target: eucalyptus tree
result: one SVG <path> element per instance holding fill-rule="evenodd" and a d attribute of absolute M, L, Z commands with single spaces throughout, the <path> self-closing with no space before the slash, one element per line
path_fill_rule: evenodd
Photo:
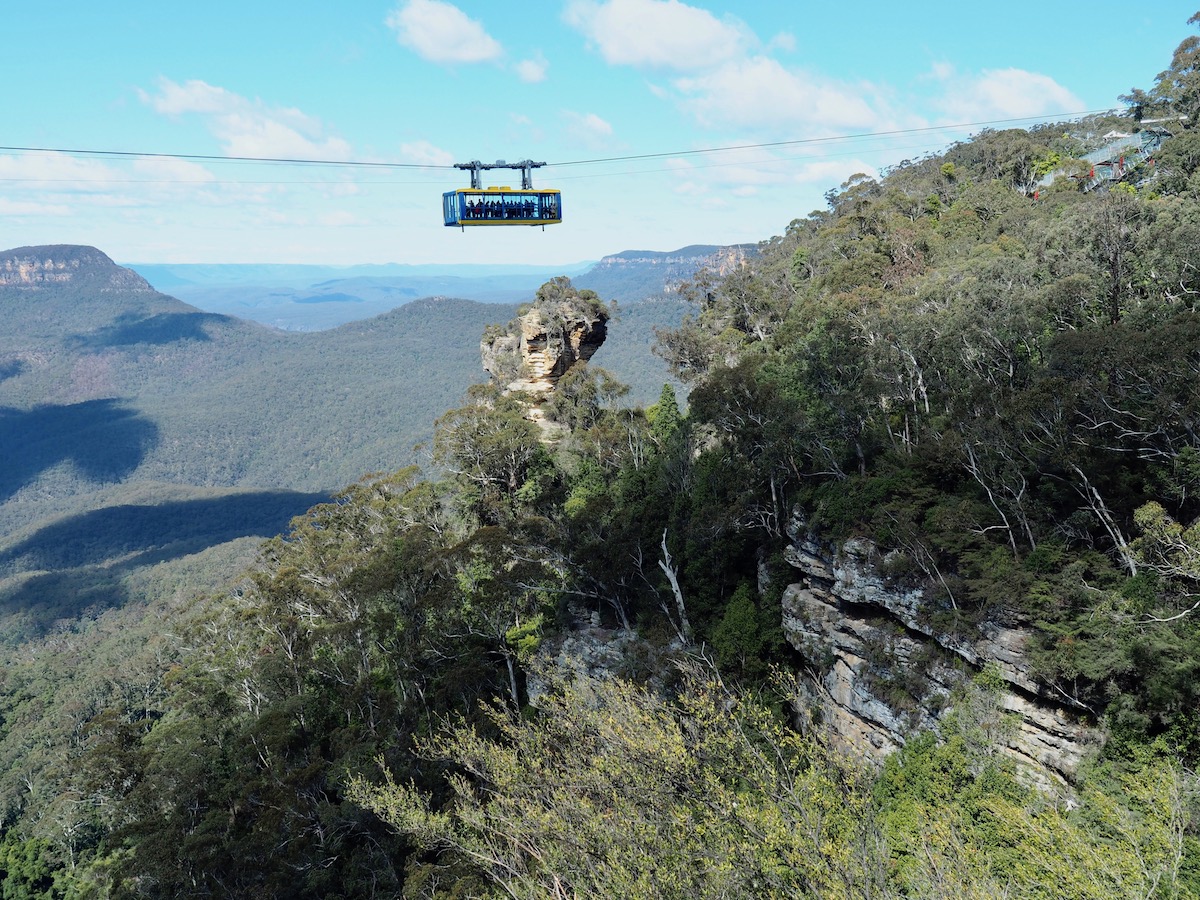
<path fill-rule="evenodd" d="M 501 706 L 490 707 L 492 737 L 458 722 L 422 746 L 426 755 L 452 765 L 438 803 L 408 782 L 390 780 L 381 788 L 356 780 L 353 796 L 398 830 L 445 862 L 455 859 L 490 883 L 496 896 L 523 898 L 603 896 L 683 898 L 749 896 L 768 897 L 874 898 L 884 896 L 885 874 L 861 774 L 852 765 L 780 723 L 762 706 L 729 690 L 712 672 L 687 667 L 675 702 L 622 680 L 553 676 L 532 715 L 522 717 Z"/>

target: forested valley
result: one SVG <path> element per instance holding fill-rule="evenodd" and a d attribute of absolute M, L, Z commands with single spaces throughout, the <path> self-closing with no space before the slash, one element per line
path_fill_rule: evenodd
<path fill-rule="evenodd" d="M 0 736 L 23 738 L 0 772 L 2 897 L 425 897 L 1200 898 L 1200 308 L 1200 38 L 1188 37 L 1150 88 L 1130 92 L 1127 112 L 1031 129 L 991 131 L 873 178 L 853 177 L 724 278 L 702 273 L 687 286 L 693 313 L 657 336 L 657 350 L 687 387 L 686 403 L 669 384 L 648 408 L 624 406 L 622 385 L 599 366 L 576 364 L 542 406 L 556 439 L 528 418 L 529 398 L 482 384 L 436 422 L 430 466 L 368 475 L 291 522 L 229 591 L 175 597 L 138 620 L 98 617 L 81 659 L 82 631 L 63 628 L 24 648 L 3 670 Z M 892 658 L 885 641 L 860 666 L 886 704 L 924 722 L 885 758 L 864 755 L 830 733 L 832 650 L 795 640 L 782 622 L 799 543 L 837 556 L 851 542 L 870 547 L 880 580 L 918 598 L 901 632 L 932 634 L 953 648 L 997 627 L 1023 629 L 1027 700 L 1056 707 L 1100 736 L 1069 779 L 1038 777 L 1006 751 L 1021 717 L 998 701 L 1005 677 L 997 662 L 949 654 L 957 679 L 940 693 L 916 676 L 930 660 Z M 557 278 L 539 289 L 531 309 L 605 311 L 602 297 Z M 69 702 L 44 709 L 46 686 L 67 679 Z M 1119 162 L 1095 152 L 1126 140 Z"/>

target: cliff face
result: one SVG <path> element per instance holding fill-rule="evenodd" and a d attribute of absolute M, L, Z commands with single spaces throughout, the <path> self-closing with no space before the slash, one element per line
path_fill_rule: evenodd
<path fill-rule="evenodd" d="M 720 278 L 744 263 L 747 258 L 758 252 L 753 245 L 694 245 L 669 252 L 645 251 L 626 251 L 604 257 L 585 274 L 574 280 L 579 286 L 597 291 L 603 296 L 622 303 L 639 301 L 651 297 L 669 296 L 678 293 L 681 284 L 692 278 L 704 268 Z"/>
<path fill-rule="evenodd" d="M 153 292 L 153 288 L 140 276 L 130 270 L 116 265 L 107 255 L 92 247 L 69 245 L 49 245 L 18 248 L 0 253 L 0 286 L 34 289 L 47 286 L 86 282 L 92 289 Z"/>
<path fill-rule="evenodd" d="M 989 730 L 1003 753 L 1017 762 L 1031 781 L 1049 789 L 1072 780 L 1086 755 L 1097 748 L 1102 736 L 1044 690 L 1031 674 L 1024 650 L 1031 635 L 1027 630 L 987 623 L 968 636 L 940 633 L 918 615 L 925 594 L 921 588 L 897 588 L 879 574 L 880 553 L 868 541 L 850 540 L 835 548 L 820 544 L 797 518 L 791 523 L 788 562 L 799 571 L 802 579 L 786 588 L 783 599 L 783 628 L 790 643 L 817 667 L 813 700 L 820 708 L 823 720 L 836 740 L 877 759 L 900 747 L 913 732 L 937 724 L 957 688 L 988 665 L 1001 679 Z"/>

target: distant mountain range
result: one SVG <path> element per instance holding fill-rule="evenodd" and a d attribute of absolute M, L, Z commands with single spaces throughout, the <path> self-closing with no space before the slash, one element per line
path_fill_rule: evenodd
<path fill-rule="evenodd" d="M 713 245 L 692 245 L 672 252 L 639 251 L 633 250 L 606 256 L 572 281 L 578 286 L 594 290 L 604 299 L 627 303 L 653 298 L 676 296 L 681 284 L 692 278 L 698 271 L 705 268 L 723 274 L 749 256 L 758 253 L 754 245 L 717 246 Z"/>
<path fill-rule="evenodd" d="M 143 272 L 179 290 L 181 280 L 230 299 L 240 277 L 290 279 L 292 294 L 277 304 L 303 310 L 351 309 L 358 314 L 386 302 L 395 308 L 321 331 L 284 331 L 168 296 L 140 273 L 118 266 L 96 248 L 61 245 L 0 251 L 0 459 L 0 641 L 19 640 L 81 610 L 122 604 L 148 565 L 160 568 L 216 547 L 280 533 L 291 517 L 368 472 L 400 468 L 421 458 L 414 446 L 430 439 L 435 418 L 463 402 L 467 385 L 483 380 L 478 341 L 486 325 L 507 322 L 517 304 L 409 296 L 421 279 L 448 279 L 452 276 L 345 273 L 347 277 L 302 285 L 310 277 L 325 278 L 330 270 L 319 267 L 143 266 Z M 675 292 L 683 277 L 728 255 L 722 248 L 700 247 L 669 254 L 633 252 L 606 257 L 578 277 L 578 283 L 624 304 L 594 362 L 634 385 L 630 403 L 652 402 L 669 375 L 651 351 L 655 328 L 678 324 L 687 306 Z M 518 300 L 531 300 L 541 274 L 496 271 L 457 281 L 458 286 L 509 285 L 527 279 Z M 323 319 L 317 316 L 292 323 L 315 329 Z"/>
<path fill-rule="evenodd" d="M 595 290 L 603 299 L 627 303 L 673 295 L 679 284 L 703 267 L 719 269 L 755 249 L 745 246 L 694 245 L 670 252 L 625 251 L 602 258 L 599 262 L 583 262 L 555 267 L 500 265 L 366 265 L 343 267 L 308 265 L 132 264 L 130 268 L 156 287 L 203 310 L 236 316 L 287 330 L 321 330 L 375 316 L 422 297 L 450 297 L 488 303 L 519 303 L 529 299 L 540 285 L 556 276 L 567 275 L 579 286 Z"/>
<path fill-rule="evenodd" d="M 133 264 L 129 267 L 158 288 L 203 310 L 223 313 L 289 330 L 321 330 L 382 314 L 419 298 L 436 296 L 470 299 L 486 303 L 518 303 L 532 295 L 536 288 L 556 275 L 574 276 L 589 269 L 589 262 L 563 269 L 520 266 L 442 266 L 370 265 L 343 267 L 308 265 L 206 265 Z"/>

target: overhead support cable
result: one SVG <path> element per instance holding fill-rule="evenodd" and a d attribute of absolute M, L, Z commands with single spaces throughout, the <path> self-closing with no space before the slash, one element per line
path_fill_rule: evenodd
<path fill-rule="evenodd" d="M 872 139 L 956 131 L 1021 123 L 1055 122 L 1093 115 L 1121 113 L 1114 109 L 1099 109 L 1038 116 L 1019 117 L 964 123 L 956 123 L 778 141 L 576 160 L 534 163 L 530 159 L 514 165 L 498 161 L 495 165 L 477 163 L 449 165 L 377 161 L 320 159 L 292 157 L 269 157 L 68 148 L 0 146 L 0 153 L 37 153 L 113 159 L 163 159 L 211 162 L 387 170 L 406 169 L 438 170 L 471 169 L 473 179 L 478 178 L 481 169 L 498 168 L 521 168 L 524 181 L 530 177 L 529 169 L 534 166 L 564 167 L 673 158 L 751 150 L 767 150 L 787 147 L 816 146 Z M 7 181 L 45 181 L 32 176 L 26 179 L 3 179 Z"/>
<path fill-rule="evenodd" d="M 151 152 L 30 147 L 0 147 L 0 152 L 54 153 L 76 156 L 87 156 L 121 158 L 139 158 L 207 161 L 325 166 L 332 167 L 448 169 L 449 165 L 343 160 L 329 160 L 298 158 L 260 157 Z"/>

